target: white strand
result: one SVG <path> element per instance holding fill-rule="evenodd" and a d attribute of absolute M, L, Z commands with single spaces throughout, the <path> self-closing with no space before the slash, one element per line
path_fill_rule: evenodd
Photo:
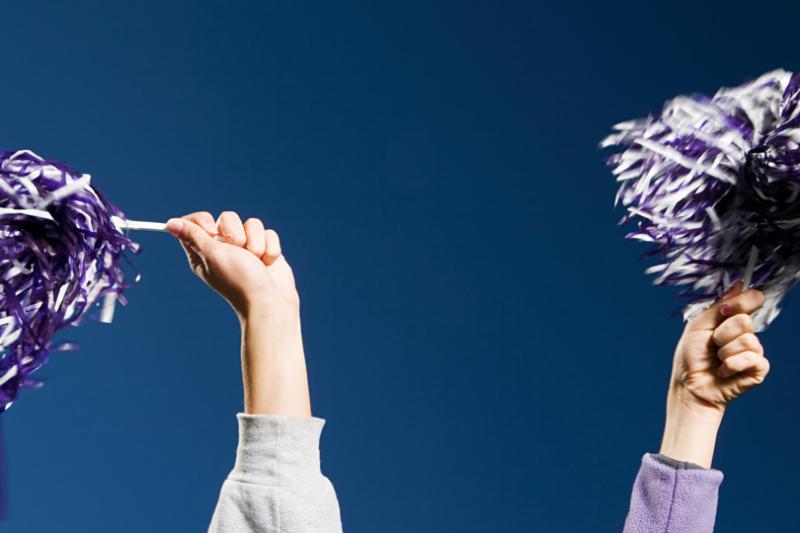
<path fill-rule="evenodd" d="M 756 263 L 758 256 L 758 249 L 754 246 L 752 246 L 750 252 L 747 264 L 743 277 L 743 290 L 749 289 L 752 281 L 752 277 L 755 269 Z"/>

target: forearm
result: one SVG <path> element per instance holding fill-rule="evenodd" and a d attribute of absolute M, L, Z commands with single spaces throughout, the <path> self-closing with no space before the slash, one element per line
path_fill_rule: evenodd
<path fill-rule="evenodd" d="M 705 468 L 711 468 L 718 430 L 724 413 L 722 409 L 714 407 L 706 407 L 698 405 L 696 401 L 686 398 L 690 393 L 678 387 L 673 386 L 668 394 L 667 405 L 667 413 L 660 453 L 675 460 L 693 463 Z"/>
<path fill-rule="evenodd" d="M 629 512 L 625 525 L 624 533 L 651 533 L 659 531 L 669 531 L 677 533 L 712 533 L 715 520 L 719 486 L 722 481 L 722 472 L 710 469 L 715 447 L 717 434 L 724 412 L 722 408 L 701 405 L 691 397 L 689 391 L 673 383 L 668 394 L 665 426 L 660 452 L 661 456 L 648 455 L 644 457 L 633 488 Z"/>
<path fill-rule="evenodd" d="M 170 232 L 180 239 L 193 271 L 232 305 L 241 324 L 241 355 L 245 413 L 239 415 L 239 442 L 236 465 L 223 486 L 209 531 L 215 533 L 342 533 L 338 504 L 332 485 L 320 470 L 318 445 L 323 420 L 311 417 L 310 404 L 299 312 L 299 300 L 291 268 L 283 256 L 277 232 L 265 229 L 261 220 L 251 218 L 243 223 L 235 212 L 224 212 L 216 223 L 210 213 L 198 212 L 167 224 Z"/>
<path fill-rule="evenodd" d="M 241 329 L 241 350 L 245 413 L 290 416 L 311 416 L 309 392 L 299 313 L 299 307 L 276 310 L 253 308 L 244 316 L 240 317 Z"/>

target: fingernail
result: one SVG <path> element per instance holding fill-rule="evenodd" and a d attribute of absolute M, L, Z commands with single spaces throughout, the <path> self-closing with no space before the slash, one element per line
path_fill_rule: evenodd
<path fill-rule="evenodd" d="M 182 220 L 173 218 L 167 221 L 167 228 L 173 235 L 177 235 L 182 229 L 184 224 Z"/>
<path fill-rule="evenodd" d="M 722 316 L 726 317 L 730 316 L 732 311 L 730 306 L 728 305 L 722 305 L 720 308 L 720 312 Z"/>

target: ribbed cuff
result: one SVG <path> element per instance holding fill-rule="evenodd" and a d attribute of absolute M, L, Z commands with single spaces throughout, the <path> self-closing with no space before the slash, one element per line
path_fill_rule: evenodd
<path fill-rule="evenodd" d="M 706 470 L 705 468 L 697 464 L 690 462 L 676 460 L 668 456 L 661 454 L 648 454 L 650 457 L 663 464 L 679 470 L 693 470 L 695 469 Z"/>
<path fill-rule="evenodd" d="M 675 460 L 661 454 L 648 454 L 644 455 L 642 462 L 643 466 L 662 473 L 673 473 L 677 471 L 681 478 L 697 482 L 706 483 L 718 486 L 721 484 L 724 478 L 723 474 L 720 470 L 712 469 L 707 469 L 693 463 L 684 462 Z"/>
<path fill-rule="evenodd" d="M 254 415 L 239 413 L 237 417 L 239 428 L 239 441 L 235 466 L 228 479 L 249 483 L 268 484 L 280 484 L 282 480 L 299 472 L 320 472 L 319 441 L 325 421 L 321 418 L 269 415 Z"/>

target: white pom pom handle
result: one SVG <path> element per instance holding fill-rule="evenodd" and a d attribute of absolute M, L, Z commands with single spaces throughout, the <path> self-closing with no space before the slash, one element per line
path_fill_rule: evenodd
<path fill-rule="evenodd" d="M 118 228 L 122 229 L 143 230 L 147 231 L 166 232 L 166 223 L 122 219 L 121 217 L 111 216 L 112 221 Z M 51 215 L 47 210 L 32 209 L 0 208 L 0 216 L 7 215 L 26 215 L 49 220 L 53 220 Z"/>

